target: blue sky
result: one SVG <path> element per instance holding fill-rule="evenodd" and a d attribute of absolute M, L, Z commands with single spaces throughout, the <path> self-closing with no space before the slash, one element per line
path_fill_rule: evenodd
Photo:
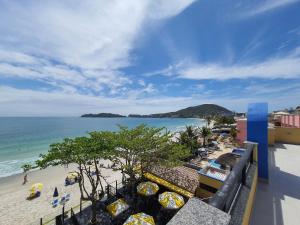
<path fill-rule="evenodd" d="M 75 116 L 85 113 L 108 112 L 125 114 L 136 113 L 143 114 L 172 111 L 186 107 L 206 103 L 215 103 L 236 111 L 246 111 L 248 103 L 268 101 L 270 110 L 300 106 L 300 0 L 257 0 L 253 1 L 213 0 L 125 0 L 121 1 L 113 0 L 86 1 L 72 0 L 27 1 L 0 0 L 0 116 Z"/>

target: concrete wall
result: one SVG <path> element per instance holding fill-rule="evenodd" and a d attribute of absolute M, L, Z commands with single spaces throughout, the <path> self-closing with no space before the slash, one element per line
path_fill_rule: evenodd
<path fill-rule="evenodd" d="M 276 127 L 274 128 L 269 128 L 268 131 L 268 143 L 269 145 L 273 145 L 277 142 L 281 143 L 296 144 L 300 144 L 300 130 L 299 128 L 287 127 Z"/>
<path fill-rule="evenodd" d="M 247 140 L 247 119 L 241 119 L 237 120 L 237 131 L 238 131 L 236 139 L 239 144 L 241 144 L 245 141 Z"/>
<path fill-rule="evenodd" d="M 300 144 L 300 130 L 299 128 L 285 127 L 276 127 L 275 130 L 275 142 L 279 142 L 293 144 Z"/>
<path fill-rule="evenodd" d="M 257 186 L 258 174 L 257 167 L 255 170 L 255 174 L 253 179 L 250 191 L 246 206 L 245 212 L 244 213 L 242 225 L 249 225 L 249 223 L 253 206 L 255 197 L 256 190 Z"/>

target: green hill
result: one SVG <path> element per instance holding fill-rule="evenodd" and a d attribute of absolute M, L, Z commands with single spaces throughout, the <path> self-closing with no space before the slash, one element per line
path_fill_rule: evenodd
<path fill-rule="evenodd" d="M 129 117 L 156 118 L 167 118 L 165 117 L 174 118 L 189 118 L 198 117 L 203 118 L 209 116 L 217 116 L 215 115 L 222 116 L 228 116 L 233 115 L 233 112 L 221 106 L 213 104 L 203 104 L 196 106 L 190 107 L 173 112 L 163 113 L 154 114 L 146 115 L 142 115 L 130 114 Z"/>
<path fill-rule="evenodd" d="M 125 116 L 117 114 L 107 113 L 100 113 L 96 114 L 85 114 L 80 117 L 93 117 L 108 118 L 114 118 L 121 117 L 125 117 Z"/>

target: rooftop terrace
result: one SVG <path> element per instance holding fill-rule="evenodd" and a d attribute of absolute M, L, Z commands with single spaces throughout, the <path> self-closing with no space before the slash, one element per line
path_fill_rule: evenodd
<path fill-rule="evenodd" d="M 282 144 L 277 144 L 273 147 L 269 147 L 269 183 L 258 182 L 255 200 L 252 213 L 250 225 L 262 225 L 269 224 L 267 225 L 299 224 L 300 218 L 300 149 L 300 145 Z"/>

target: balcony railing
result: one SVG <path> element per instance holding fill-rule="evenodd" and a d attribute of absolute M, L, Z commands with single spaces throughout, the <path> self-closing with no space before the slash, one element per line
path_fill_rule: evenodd
<path fill-rule="evenodd" d="M 235 165 L 222 186 L 210 200 L 209 204 L 225 212 L 230 214 L 230 213 L 241 188 L 245 184 L 248 170 L 250 166 L 253 162 L 253 156 L 255 147 L 256 149 L 256 144 L 250 143 L 246 143 L 246 150 L 237 164 Z"/>

